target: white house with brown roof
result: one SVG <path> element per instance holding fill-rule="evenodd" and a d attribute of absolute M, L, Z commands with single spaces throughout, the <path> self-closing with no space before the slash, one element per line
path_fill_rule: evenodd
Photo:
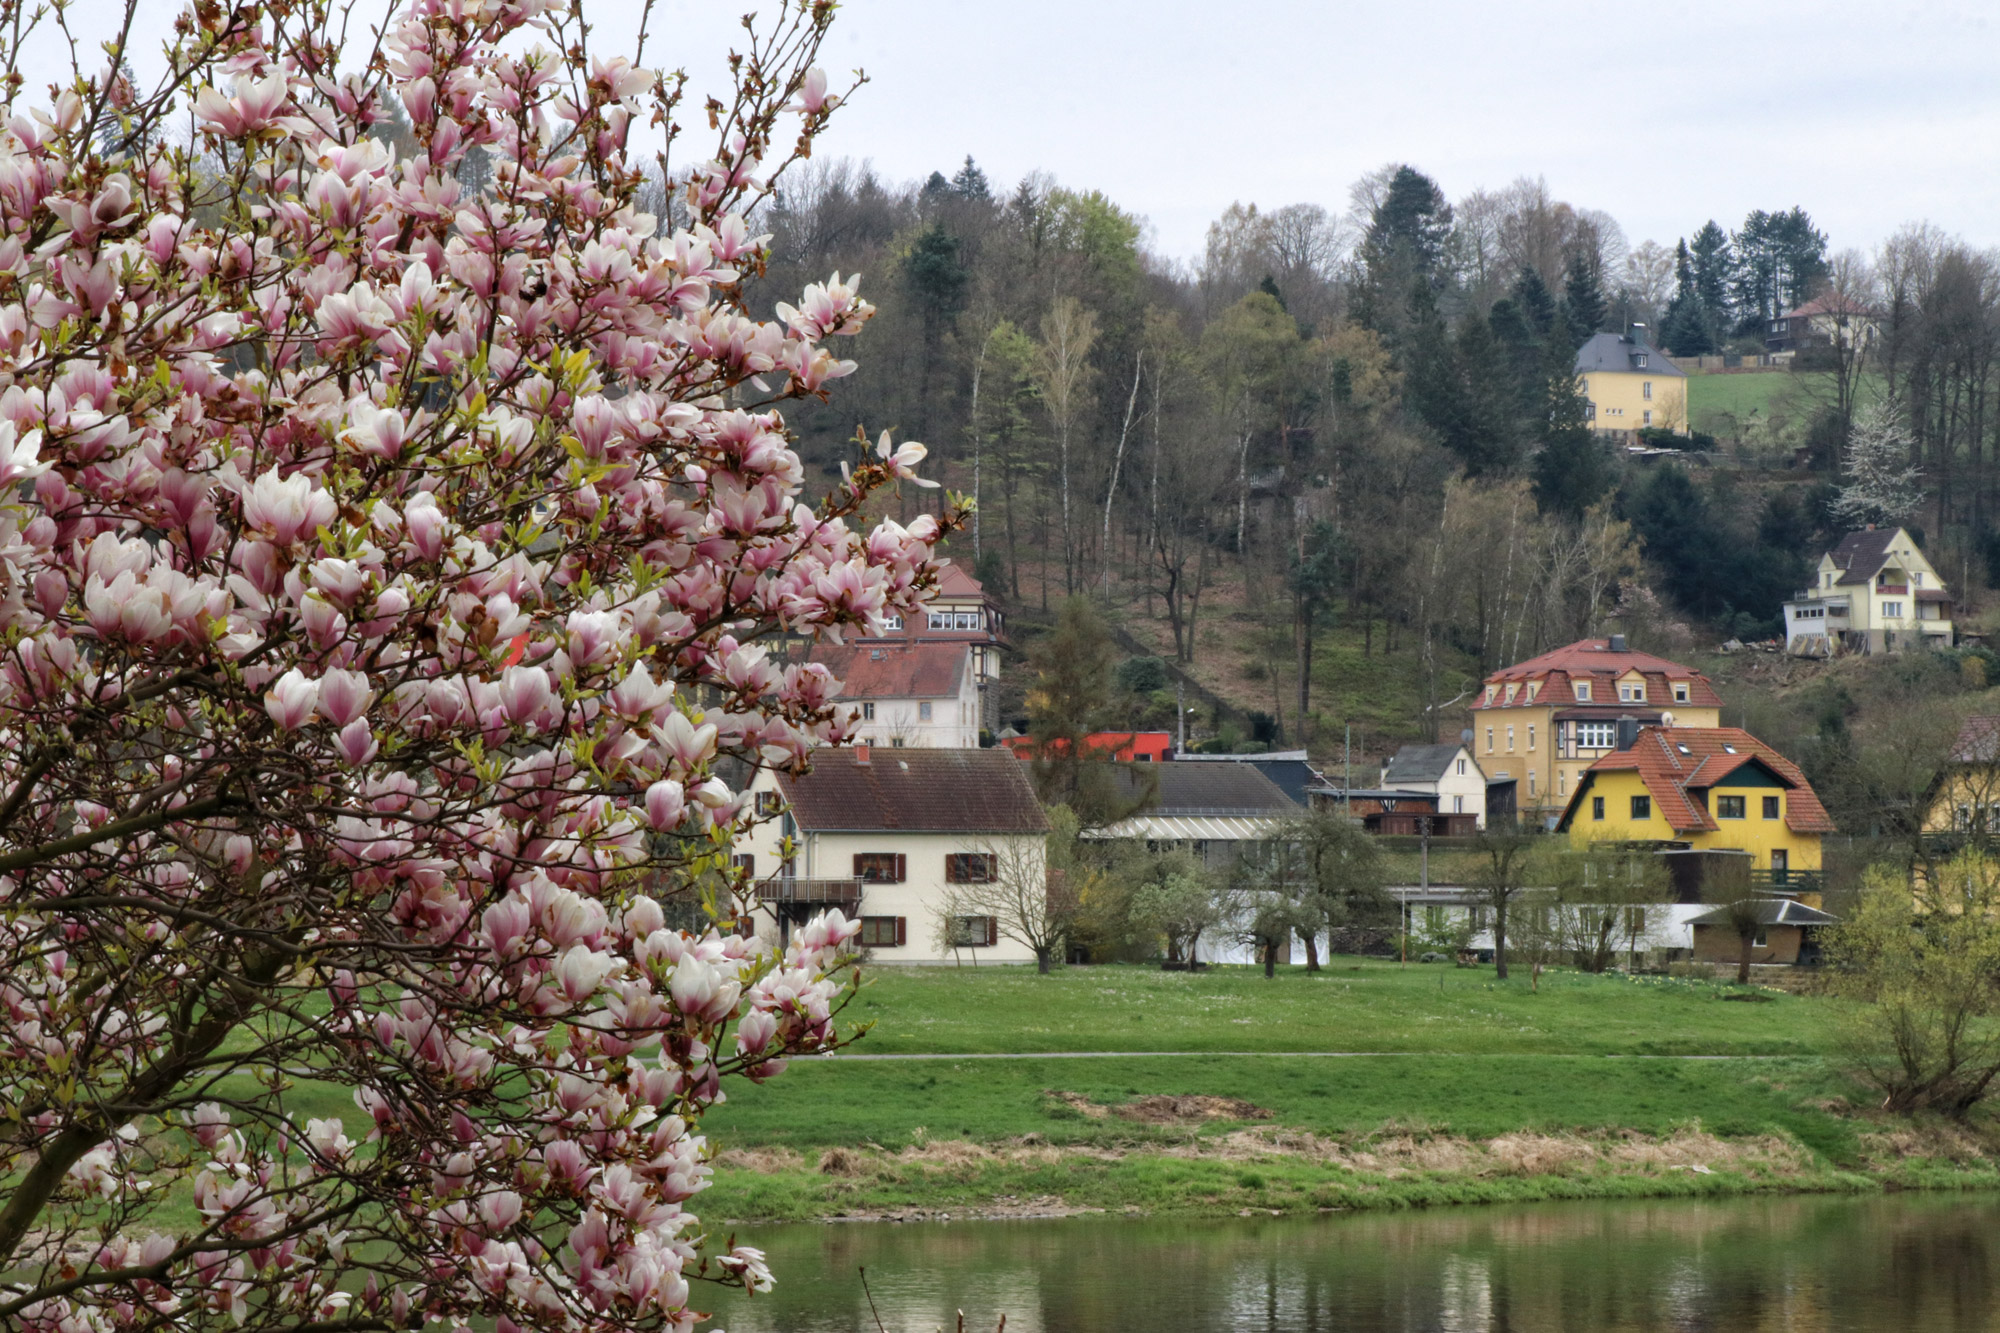
<path fill-rule="evenodd" d="M 756 931 L 775 941 L 818 913 L 835 907 L 863 922 L 859 942 L 879 963 L 1034 962 L 1033 950 L 1008 935 L 1008 923 L 992 916 L 949 916 L 952 886 L 1016 875 L 1046 891 L 1045 838 L 1049 825 L 1022 764 L 1007 749 L 884 748 L 860 745 L 816 753 L 812 772 L 796 777 L 761 769 L 750 785 L 762 820 L 737 850 L 757 889 Z"/>
<path fill-rule="evenodd" d="M 1812 587 L 1803 590 L 1784 607 L 1787 651 L 1798 656 L 1830 656 L 1848 652 L 1877 653 L 1924 647 L 1950 648 L 1954 640 L 1951 598 L 1944 583 L 1905 529 L 1872 527 L 1846 535 L 1818 564 Z"/>
<path fill-rule="evenodd" d="M 886 748 L 972 748 L 978 746 L 985 720 L 985 690 L 997 678 L 1003 616 L 978 581 L 952 563 L 942 568 L 938 587 L 922 617 L 892 619 L 882 635 L 860 638 L 839 645 L 822 643 L 810 648 L 809 659 L 827 666 L 842 683 L 840 700 L 855 709 L 861 742 Z"/>

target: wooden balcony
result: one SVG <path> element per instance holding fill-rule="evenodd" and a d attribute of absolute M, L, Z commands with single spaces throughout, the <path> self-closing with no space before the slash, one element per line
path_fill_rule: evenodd
<path fill-rule="evenodd" d="M 852 909 L 858 907 L 862 897 L 863 881 L 855 878 L 828 879 L 812 878 L 778 877 L 759 882 L 755 887 L 756 896 L 761 903 L 776 905 L 790 905 Z"/>
<path fill-rule="evenodd" d="M 1782 893 L 1813 893 L 1822 892 L 1824 888 L 1824 874 L 1818 870 L 1795 869 L 1785 870 L 1753 869 L 1750 873 L 1751 888 L 1757 892 L 1776 891 Z"/>

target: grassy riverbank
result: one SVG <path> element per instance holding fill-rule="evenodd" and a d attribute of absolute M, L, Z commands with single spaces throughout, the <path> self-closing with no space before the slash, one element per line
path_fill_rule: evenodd
<path fill-rule="evenodd" d="M 723 1151 L 704 1211 L 711 1218 L 805 1218 L 835 1215 L 1014 1214 L 1093 1208 L 1199 1212 L 1280 1211 L 1565 1198 L 2000 1184 L 1982 1139 L 1967 1134 L 1878 1123 L 1853 1108 L 1863 1094 L 1827 1063 L 1829 1001 L 1711 984 L 1560 972 L 1543 976 L 1539 992 L 1483 971 L 1338 960 L 1319 976 L 1226 969 L 1194 977 L 1138 968 L 1076 968 L 1045 979 L 1019 969 L 880 969 L 848 1016 L 875 1023 L 858 1053 L 942 1058 L 806 1061 L 766 1086 L 738 1091 L 707 1123 Z"/>

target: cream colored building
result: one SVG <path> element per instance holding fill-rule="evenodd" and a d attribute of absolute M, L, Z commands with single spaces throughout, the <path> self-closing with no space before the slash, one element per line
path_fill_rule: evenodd
<path fill-rule="evenodd" d="M 920 963 L 958 961 L 1033 963 L 1034 951 L 1018 938 L 1019 927 L 1002 916 L 948 916 L 954 885 L 1004 882 L 1027 893 L 1046 894 L 1045 836 L 1049 826 L 1022 763 L 1005 749 L 885 748 L 858 746 L 815 753 L 813 771 L 795 778 L 761 770 L 751 784 L 761 821 L 737 852 L 757 889 L 756 932 L 776 943 L 813 916 L 835 907 L 863 924 L 859 942 L 877 962 Z"/>
<path fill-rule="evenodd" d="M 1665 429 L 1684 435 L 1689 433 L 1687 376 L 1646 339 L 1644 325 L 1634 325 L 1626 336 L 1600 332 L 1589 339 L 1577 353 L 1575 368 L 1589 404 L 1589 424 L 1595 431 L 1629 436 L 1644 428 Z"/>
<path fill-rule="evenodd" d="M 1784 605 L 1787 651 L 1800 656 L 1829 656 L 1847 652 L 1876 653 L 1923 647 L 1951 647 L 1954 640 L 1951 601 L 1945 584 L 1904 529 L 1872 527 L 1846 535 L 1834 550 L 1823 555 L 1812 586 Z"/>
<path fill-rule="evenodd" d="M 1708 677 L 1690 667 L 1628 648 L 1624 635 L 1580 641 L 1492 673 L 1472 706 L 1473 750 L 1494 794 L 1494 784 L 1513 788 L 1506 796 L 1523 820 L 1548 823 L 1567 805 L 1585 769 L 1616 747 L 1618 723 L 1626 719 L 1641 725 L 1712 727 L 1719 724 L 1721 701 Z M 1508 807 L 1488 804 L 1489 819 Z"/>
<path fill-rule="evenodd" d="M 999 609 L 984 593 L 982 585 L 954 564 L 945 565 L 927 611 L 907 623 L 900 616 L 892 619 L 881 636 L 855 639 L 840 645 L 821 643 L 810 648 L 810 660 L 827 666 L 843 685 L 838 699 L 855 713 L 856 737 L 864 744 L 889 748 L 976 748 L 981 742 L 987 687 L 997 678 L 1003 618 Z"/>

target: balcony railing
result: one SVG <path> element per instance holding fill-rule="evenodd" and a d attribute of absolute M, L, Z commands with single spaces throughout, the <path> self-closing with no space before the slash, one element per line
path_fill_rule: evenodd
<path fill-rule="evenodd" d="M 1880 584 L 1875 587 L 1878 594 L 1891 595 L 1906 595 L 1909 591 L 1909 586 L 1905 584 Z"/>
<path fill-rule="evenodd" d="M 1761 891 L 1775 891 L 1794 894 L 1823 891 L 1824 886 L 1822 871 L 1797 869 L 1787 870 L 1753 869 L 1750 873 L 1752 890 Z"/>
<path fill-rule="evenodd" d="M 758 899 L 762 903 L 853 908 L 861 902 L 864 881 L 853 878 L 834 879 L 779 877 L 762 881 L 755 886 Z"/>

